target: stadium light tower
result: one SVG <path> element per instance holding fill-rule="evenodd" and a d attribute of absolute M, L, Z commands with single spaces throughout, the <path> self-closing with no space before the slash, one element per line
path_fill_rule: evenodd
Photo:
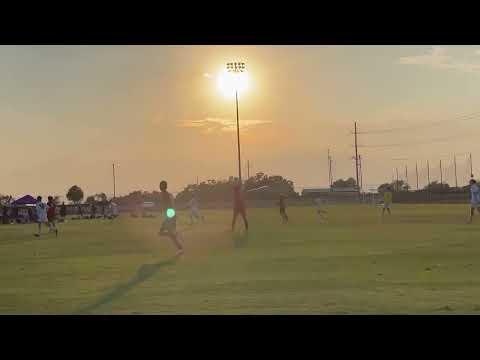
<path fill-rule="evenodd" d="M 246 66 L 244 62 L 230 62 L 226 64 L 227 73 L 231 75 L 232 82 L 231 83 L 233 87 L 235 92 L 236 114 L 237 138 L 238 162 L 238 173 L 240 185 L 242 183 L 241 162 L 240 138 L 239 129 L 239 117 L 238 92 L 241 85 L 241 75 L 246 72 Z"/>

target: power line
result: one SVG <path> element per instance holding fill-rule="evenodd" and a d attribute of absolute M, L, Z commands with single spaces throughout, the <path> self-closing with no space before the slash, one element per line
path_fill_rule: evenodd
<path fill-rule="evenodd" d="M 475 119 L 480 115 L 480 111 L 471 113 L 465 114 L 451 118 L 435 121 L 425 124 L 413 126 L 394 128 L 375 130 L 359 132 L 358 134 L 366 135 L 373 134 L 381 134 L 393 132 L 413 130 L 423 128 L 427 128 L 436 125 L 453 121 L 463 121 Z"/>
<path fill-rule="evenodd" d="M 479 135 L 471 132 L 467 135 L 463 135 L 463 134 L 444 137 L 431 139 L 427 141 L 418 141 L 390 144 L 384 144 L 362 145 L 358 145 L 359 148 L 389 148 L 405 146 L 420 145 L 425 145 L 432 144 L 438 142 L 445 142 L 456 139 L 457 138 L 476 137 Z"/>

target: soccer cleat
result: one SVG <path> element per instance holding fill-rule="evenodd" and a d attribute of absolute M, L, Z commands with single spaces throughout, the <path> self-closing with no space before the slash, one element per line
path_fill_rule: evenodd
<path fill-rule="evenodd" d="M 184 254 L 184 250 L 182 249 L 181 249 L 177 251 L 175 255 L 175 256 L 179 257 L 177 256 L 180 256 Z"/>

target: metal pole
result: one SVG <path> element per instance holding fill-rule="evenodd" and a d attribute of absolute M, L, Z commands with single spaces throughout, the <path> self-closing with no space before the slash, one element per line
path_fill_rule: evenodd
<path fill-rule="evenodd" d="M 471 175 L 470 173 L 471 178 L 473 178 L 473 166 L 472 159 L 472 155 L 470 152 L 470 171 Z"/>
<path fill-rule="evenodd" d="M 328 163 L 329 179 L 329 186 L 331 187 L 332 180 L 331 173 L 331 161 L 330 156 L 330 152 L 329 148 L 327 152 L 328 154 Z"/>
<path fill-rule="evenodd" d="M 237 138 L 238 158 L 238 168 L 239 180 L 240 184 L 242 183 L 241 164 L 240 144 L 239 125 L 239 119 L 238 100 L 238 92 L 236 89 L 235 93 L 236 101 L 236 111 L 237 131 Z"/>
<path fill-rule="evenodd" d="M 355 157 L 356 173 L 356 177 L 357 191 L 359 191 L 359 174 L 358 169 L 359 171 L 358 164 L 358 155 L 357 136 L 357 125 L 355 121 L 354 125 L 355 147 Z"/>
<path fill-rule="evenodd" d="M 115 165 L 116 164 L 112 163 L 113 177 L 113 196 L 114 200 L 116 196 L 116 186 L 115 169 Z"/>
<path fill-rule="evenodd" d="M 409 185 L 408 176 L 408 169 L 406 164 L 405 168 L 406 182 L 407 187 L 406 188 L 408 192 L 408 183 Z"/>
<path fill-rule="evenodd" d="M 416 162 L 416 188 L 418 192 L 419 188 L 419 183 L 418 170 L 418 166 Z"/>
<path fill-rule="evenodd" d="M 360 176 L 360 189 L 362 192 L 363 188 L 363 175 L 362 162 L 361 155 L 359 155 L 359 160 Z"/>
<path fill-rule="evenodd" d="M 455 179 L 455 187 L 458 188 L 457 172 L 456 156 L 454 153 L 454 163 Z"/>
<path fill-rule="evenodd" d="M 427 184 L 429 187 L 430 183 L 430 173 L 429 162 L 427 159 L 427 178 L 428 184 Z"/>
<path fill-rule="evenodd" d="M 427 188 L 428 199 L 429 201 L 431 196 L 430 193 L 430 173 L 429 162 L 427 159 Z"/>
<path fill-rule="evenodd" d="M 248 159 L 247 162 L 247 178 L 250 179 L 250 164 Z"/>
<path fill-rule="evenodd" d="M 399 189 L 399 180 L 398 171 L 398 167 L 396 167 L 396 190 L 398 193 Z"/>
<path fill-rule="evenodd" d="M 442 163 L 440 159 L 440 161 L 440 184 L 443 185 L 443 178 Z"/>
<path fill-rule="evenodd" d="M 332 186 L 333 182 L 333 167 L 332 169 L 333 160 L 331 156 L 330 161 L 330 186 Z"/>

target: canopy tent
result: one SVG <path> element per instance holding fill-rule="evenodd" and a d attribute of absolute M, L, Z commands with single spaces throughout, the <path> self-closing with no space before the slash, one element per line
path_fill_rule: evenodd
<path fill-rule="evenodd" d="M 25 196 L 20 198 L 16 200 L 11 204 L 14 206 L 20 206 L 31 205 L 35 205 L 36 203 L 36 199 L 30 195 L 25 195 Z"/>

